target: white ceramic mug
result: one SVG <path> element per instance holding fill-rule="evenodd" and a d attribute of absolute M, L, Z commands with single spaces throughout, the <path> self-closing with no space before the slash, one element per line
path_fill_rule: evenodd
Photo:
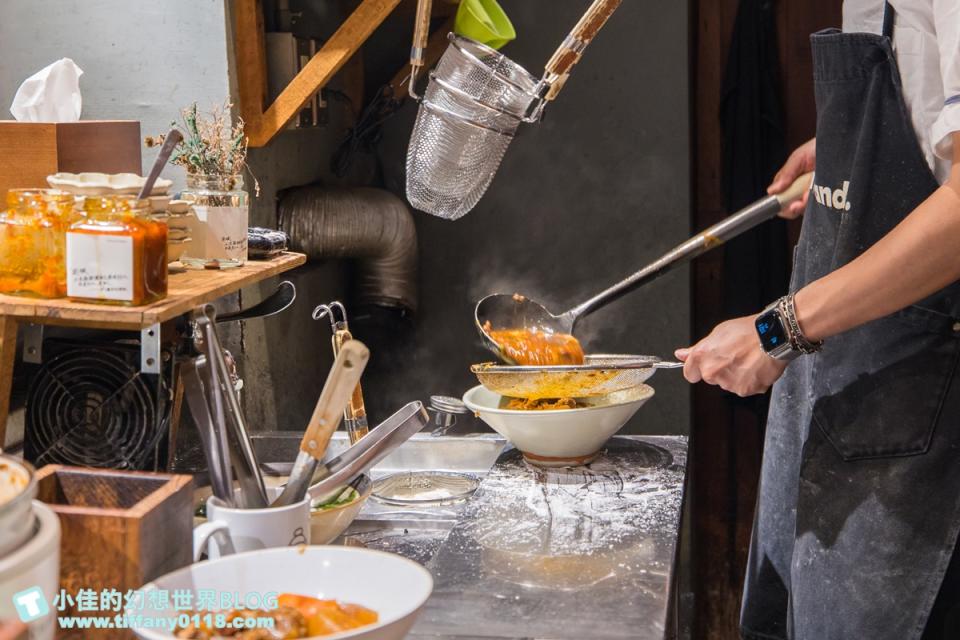
<path fill-rule="evenodd" d="M 205 552 L 210 559 L 237 553 L 275 547 L 295 546 L 310 543 L 311 499 L 309 495 L 304 500 L 288 506 L 259 509 L 241 509 L 228 507 L 214 495 L 208 498 L 206 504 L 207 521 L 194 528 L 193 537 L 194 561 L 198 561 Z"/>

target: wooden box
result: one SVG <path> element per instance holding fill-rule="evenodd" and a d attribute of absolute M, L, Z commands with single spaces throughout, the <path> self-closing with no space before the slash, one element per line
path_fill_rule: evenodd
<path fill-rule="evenodd" d="M 142 173 L 140 123 L 136 121 L 81 121 L 73 123 L 32 123 L 0 120 L 0 198 L 9 188 L 47 187 L 46 176 L 58 172 Z"/>
<path fill-rule="evenodd" d="M 61 558 L 61 588 L 75 598 L 80 589 L 91 589 L 99 595 L 103 590 L 115 589 L 122 594 L 138 589 L 149 581 L 192 562 L 193 481 L 191 476 L 48 465 L 38 471 L 38 499 L 48 504 L 59 516 L 62 529 Z M 57 615 L 116 615 L 116 611 L 94 612 L 79 612 L 68 606 L 67 611 Z M 124 631 L 97 633 L 98 638 L 128 638 L 132 635 Z"/>

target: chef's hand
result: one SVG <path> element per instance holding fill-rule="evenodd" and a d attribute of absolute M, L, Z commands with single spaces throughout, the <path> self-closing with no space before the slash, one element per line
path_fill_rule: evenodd
<path fill-rule="evenodd" d="M 706 337 L 692 347 L 675 350 L 675 355 L 684 364 L 684 377 L 691 383 L 702 381 L 715 385 L 743 397 L 766 392 L 783 373 L 787 363 L 768 356 L 762 349 L 755 327 L 755 316 L 734 319 L 721 323 Z"/>
<path fill-rule="evenodd" d="M 803 174 L 814 171 L 816 151 L 815 137 L 796 149 L 789 157 L 784 165 L 775 176 L 767 191 L 770 195 L 781 193 Z M 793 203 L 785 210 L 780 213 L 780 217 L 788 219 L 796 219 L 802 215 L 806 207 L 809 194 L 807 189 L 801 199 Z"/>

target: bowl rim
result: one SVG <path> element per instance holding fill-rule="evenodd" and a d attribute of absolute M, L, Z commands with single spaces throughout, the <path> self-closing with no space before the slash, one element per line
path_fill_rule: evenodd
<path fill-rule="evenodd" d="M 356 506 L 365 502 L 373 493 L 374 483 L 371 477 L 367 474 L 363 474 L 365 480 L 362 485 L 364 491 L 358 491 L 358 495 L 356 499 L 344 503 L 327 509 L 314 509 L 311 503 L 310 514 L 311 518 L 320 518 L 329 514 L 337 513 L 345 509 Z M 321 545 L 312 545 L 315 546 L 323 546 Z"/>
<path fill-rule="evenodd" d="M 481 389 L 501 398 L 504 396 L 488 389 L 482 384 L 474 386 L 464 393 L 462 400 L 467 407 L 474 413 L 484 413 L 515 416 L 521 415 L 528 416 L 553 416 L 574 414 L 589 411 L 598 411 L 604 409 L 610 409 L 648 401 L 655 393 L 654 387 L 646 384 L 642 384 L 621 391 L 626 391 L 630 389 L 638 389 L 642 390 L 642 396 L 626 401 L 598 406 L 584 407 L 579 407 L 571 409 L 553 409 L 546 411 L 536 411 L 517 409 L 492 408 L 480 405 L 470 399 L 472 395 L 477 393 Z"/>
<path fill-rule="evenodd" d="M 332 545 L 301 545 L 297 547 L 278 547 L 244 552 L 190 564 L 156 578 L 145 584 L 139 589 L 142 594 L 158 588 L 158 582 L 170 576 L 189 571 L 199 565 L 205 566 L 237 561 L 247 556 L 262 555 L 275 555 L 295 553 L 303 557 L 310 553 L 318 553 L 324 551 L 350 555 L 377 555 L 406 565 L 426 578 L 427 589 L 425 594 L 414 607 L 402 613 L 386 618 L 379 615 L 377 623 L 351 630 L 324 636 L 312 636 L 303 640 L 346 640 L 358 633 L 367 633 L 381 629 L 398 622 L 420 610 L 433 593 L 434 581 L 432 574 L 422 565 L 401 555 L 373 549 Z M 157 633 L 156 637 L 166 639 L 175 637 L 171 634 L 164 634 L 155 629 L 145 629 L 131 628 L 130 631 L 137 633 L 146 632 Z M 195 583 L 192 588 L 200 589 Z"/>

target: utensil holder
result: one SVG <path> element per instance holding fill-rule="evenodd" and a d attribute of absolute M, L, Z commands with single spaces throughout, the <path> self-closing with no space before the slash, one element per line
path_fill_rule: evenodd
<path fill-rule="evenodd" d="M 99 596 L 102 590 L 114 589 L 124 594 L 129 590 L 136 590 L 151 580 L 192 563 L 192 525 L 193 481 L 190 476 L 48 465 L 37 472 L 38 499 L 47 504 L 59 516 L 62 529 L 60 577 L 61 588 L 74 597 L 81 589 L 92 590 Z M 63 616 L 111 616 L 123 611 L 81 612 L 69 603 Z M 103 631 L 102 638 L 129 638 L 125 630 Z"/>

